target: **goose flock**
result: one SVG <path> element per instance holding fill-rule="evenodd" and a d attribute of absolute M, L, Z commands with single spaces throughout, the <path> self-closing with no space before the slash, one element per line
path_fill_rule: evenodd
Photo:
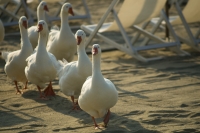
<path fill-rule="evenodd" d="M 95 118 L 102 118 L 103 116 L 104 127 L 106 127 L 109 121 L 110 115 L 110 109 L 117 103 L 118 97 L 118 93 L 114 84 L 108 79 L 104 78 L 101 72 L 101 48 L 99 44 L 94 44 L 92 48 L 92 60 L 91 62 L 85 50 L 85 43 L 86 35 L 83 30 L 78 30 L 74 35 L 70 28 L 68 21 L 68 14 L 74 15 L 72 5 L 68 3 L 63 4 L 60 14 L 61 20 L 61 28 L 53 28 L 49 31 L 47 23 L 45 21 L 45 11 L 48 11 L 47 2 L 41 1 L 37 8 L 37 14 L 38 20 L 37 25 L 28 28 L 28 22 L 26 16 L 21 16 L 19 20 L 19 26 L 21 37 L 21 49 L 14 52 L 0 51 L 0 55 L 6 62 L 4 69 L 7 76 L 15 83 L 17 94 L 21 94 L 24 92 L 18 88 L 18 82 L 22 82 L 24 85 L 23 89 L 27 89 L 27 83 L 29 82 L 36 85 L 39 92 L 39 98 L 44 99 L 48 99 L 49 96 L 55 96 L 52 84 L 52 82 L 55 78 L 59 78 L 59 87 L 63 94 L 70 96 L 73 104 L 72 110 L 77 110 L 81 109 L 90 115 L 94 123 L 95 129 L 102 128 L 96 123 Z M 0 20 L 0 42 L 4 36 L 4 31 Z M 77 61 L 73 60 L 75 53 L 77 53 L 78 57 Z"/>

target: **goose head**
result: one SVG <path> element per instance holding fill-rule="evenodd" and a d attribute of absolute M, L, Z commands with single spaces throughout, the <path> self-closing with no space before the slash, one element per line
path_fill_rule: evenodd
<path fill-rule="evenodd" d="M 48 28 L 47 24 L 44 20 L 40 20 L 38 23 L 37 27 L 37 31 L 41 33 L 45 32 L 46 33 L 45 31 L 49 29 Z"/>
<path fill-rule="evenodd" d="M 72 15 L 73 17 L 74 15 L 74 13 L 72 7 L 70 3 L 65 3 L 62 7 L 62 11 L 63 13 L 67 13 L 68 15 L 68 13 Z"/>
<path fill-rule="evenodd" d="M 23 17 L 20 17 L 19 21 L 19 25 L 20 27 L 24 27 L 26 30 L 28 27 L 27 18 L 25 16 L 21 16 Z"/>
<path fill-rule="evenodd" d="M 99 44 L 94 44 L 92 47 L 92 55 L 94 56 L 101 55 L 101 49 Z"/>
<path fill-rule="evenodd" d="M 45 1 L 41 1 L 39 5 L 38 6 L 39 11 L 40 10 L 44 10 L 48 12 L 49 11 L 47 5 Z"/>
<path fill-rule="evenodd" d="M 84 39 L 85 41 L 86 36 L 85 32 L 82 30 L 78 30 L 75 35 L 77 41 L 77 45 L 84 44 Z"/>

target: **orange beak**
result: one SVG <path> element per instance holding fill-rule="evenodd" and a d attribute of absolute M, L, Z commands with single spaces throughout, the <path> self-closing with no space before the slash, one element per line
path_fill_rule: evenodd
<path fill-rule="evenodd" d="M 77 45 L 81 45 L 80 44 L 82 40 L 81 36 L 77 36 Z"/>
<path fill-rule="evenodd" d="M 68 13 L 70 13 L 73 17 L 74 15 L 72 8 L 70 7 L 68 11 Z"/>
<path fill-rule="evenodd" d="M 22 24 L 25 28 L 26 30 L 28 26 L 27 25 L 27 21 L 23 21 Z"/>
<path fill-rule="evenodd" d="M 38 27 L 37 32 L 39 32 L 43 30 L 43 28 L 42 24 L 38 24 L 38 25 L 37 29 Z"/>
<path fill-rule="evenodd" d="M 98 49 L 94 47 L 92 50 L 92 54 L 94 55 L 98 54 Z"/>
<path fill-rule="evenodd" d="M 44 10 L 48 12 L 49 11 L 47 5 L 45 5 L 44 8 Z"/>

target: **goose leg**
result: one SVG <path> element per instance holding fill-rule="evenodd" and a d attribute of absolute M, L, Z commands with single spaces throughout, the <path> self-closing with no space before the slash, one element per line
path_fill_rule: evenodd
<path fill-rule="evenodd" d="M 23 90 L 27 90 L 27 85 L 28 81 L 26 81 L 25 85 L 23 89 Z"/>
<path fill-rule="evenodd" d="M 44 91 L 45 96 L 55 96 L 55 94 L 53 90 L 51 80 L 49 84 L 47 87 Z"/>
<path fill-rule="evenodd" d="M 94 117 L 92 117 L 93 123 L 94 121 L 95 129 L 99 129 L 99 128 L 96 122 Z"/>
<path fill-rule="evenodd" d="M 38 90 L 40 93 L 40 98 L 42 99 L 46 97 L 44 96 L 43 95 L 41 89 L 39 86 L 37 86 Z"/>
<path fill-rule="evenodd" d="M 17 81 L 14 81 L 17 91 L 16 94 L 22 94 L 22 93 L 19 89 L 17 83 Z"/>
<path fill-rule="evenodd" d="M 108 123 L 109 122 L 110 114 L 110 109 L 108 109 L 108 111 L 103 121 L 104 121 L 104 124 L 106 128 Z"/>
<path fill-rule="evenodd" d="M 73 103 L 73 107 L 72 110 L 82 110 L 79 108 L 78 101 L 76 103 L 74 100 L 74 96 L 71 96 L 71 99 Z"/>
<path fill-rule="evenodd" d="M 78 110 L 82 110 L 79 105 L 78 103 L 78 99 L 76 102 L 77 103 L 75 103 Z"/>

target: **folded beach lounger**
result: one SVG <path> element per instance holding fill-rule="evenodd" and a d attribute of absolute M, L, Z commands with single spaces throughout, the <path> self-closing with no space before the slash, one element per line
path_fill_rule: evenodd
<path fill-rule="evenodd" d="M 182 37 L 181 35 L 179 36 L 177 32 L 177 34 L 180 40 L 181 41 L 186 44 L 190 46 L 195 49 L 195 50 L 200 51 L 200 44 L 199 46 L 200 40 L 199 36 L 200 34 L 200 25 L 199 27 L 200 19 L 200 10 L 199 6 L 200 4 L 200 0 L 188 0 L 188 2 L 186 6 L 185 6 L 183 10 L 181 9 L 180 5 L 177 0 L 173 0 L 171 4 L 172 5 L 174 5 L 177 12 L 177 16 L 169 16 L 169 18 L 170 22 L 173 27 L 177 26 L 182 25 L 185 31 L 186 31 L 187 37 Z M 191 24 L 195 24 L 195 23 L 199 26 L 195 28 L 199 29 L 195 32 L 192 32 L 191 28 Z M 155 18 L 150 21 L 155 24 L 157 22 L 158 18 Z M 165 24 L 164 22 L 163 24 Z M 178 33 L 178 30 L 177 31 Z"/>
<path fill-rule="evenodd" d="M 113 0 L 105 13 L 99 21 L 99 23 L 94 25 L 82 25 L 81 28 L 88 33 L 91 33 L 86 43 L 87 46 L 91 41 L 94 37 L 96 35 L 102 39 L 107 43 L 112 45 L 118 49 L 128 54 L 142 62 L 146 62 L 163 58 L 162 56 L 156 57 L 146 58 L 137 52 L 153 49 L 170 47 L 171 50 L 179 55 L 189 55 L 188 53 L 180 49 L 181 44 L 172 27 L 163 9 L 164 5 L 165 7 L 166 0 L 125 0 L 122 5 L 118 13 L 116 12 L 115 7 L 120 0 Z M 161 24 L 162 21 L 165 21 L 170 32 L 173 37 L 173 41 L 169 42 L 155 34 L 154 34 Z M 108 35 L 104 34 L 108 32 L 112 32 L 116 33 L 117 32 L 121 33 L 121 37 L 124 41 L 124 43 L 118 42 L 109 38 Z M 146 30 L 147 27 L 149 27 L 149 23 L 152 18 L 159 16 L 160 14 L 160 18 L 156 25 L 152 26 L 150 31 Z M 114 21 L 109 23 L 105 23 L 106 18 L 107 18 L 110 12 L 114 16 Z M 132 27 L 134 34 L 133 36 L 128 35 L 127 29 Z M 141 42 L 140 36 L 143 36 L 144 39 Z M 145 38 L 148 37 L 151 41 Z M 151 45 L 150 42 L 154 42 Z"/>

